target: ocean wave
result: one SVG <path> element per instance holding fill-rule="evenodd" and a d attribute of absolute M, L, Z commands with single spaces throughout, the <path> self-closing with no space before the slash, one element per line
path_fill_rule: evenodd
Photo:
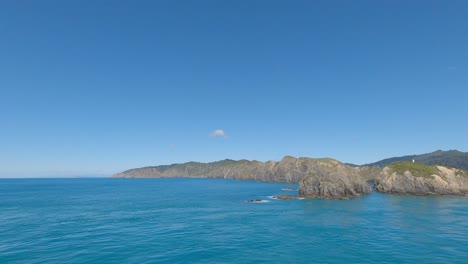
<path fill-rule="evenodd" d="M 298 191 L 298 189 L 290 188 L 283 188 L 280 190 L 287 191 Z"/>

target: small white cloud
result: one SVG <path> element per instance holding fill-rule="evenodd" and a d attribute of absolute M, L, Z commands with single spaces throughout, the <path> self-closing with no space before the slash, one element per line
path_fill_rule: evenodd
<path fill-rule="evenodd" d="M 219 129 L 215 130 L 209 135 L 212 137 L 221 137 L 226 138 L 227 136 L 225 132 L 223 131 L 225 130 Z"/>

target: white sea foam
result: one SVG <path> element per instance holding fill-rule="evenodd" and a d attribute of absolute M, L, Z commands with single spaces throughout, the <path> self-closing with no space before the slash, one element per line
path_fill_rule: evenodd
<path fill-rule="evenodd" d="M 280 190 L 287 191 L 298 191 L 298 189 L 288 188 L 283 188 Z"/>

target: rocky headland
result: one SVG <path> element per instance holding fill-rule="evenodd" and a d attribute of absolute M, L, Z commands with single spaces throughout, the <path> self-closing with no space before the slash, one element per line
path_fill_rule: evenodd
<path fill-rule="evenodd" d="M 406 162 L 397 162 L 385 167 L 384 167 L 378 178 L 378 182 L 376 186 L 376 190 L 381 193 L 400 194 L 427 195 L 464 195 L 468 194 L 468 172 L 462 169 L 450 168 L 442 166 L 431 166 L 420 163 Z"/>
<path fill-rule="evenodd" d="M 314 198 L 342 199 L 346 199 L 361 196 L 359 195 L 371 193 L 371 185 L 366 181 L 366 177 L 363 176 L 365 171 L 369 174 L 367 170 L 371 171 L 371 168 L 353 168 L 335 160 L 328 159 L 330 160 L 319 161 L 320 166 L 320 170 L 316 170 L 307 174 L 304 179 L 300 181 L 299 196 L 303 197 Z M 369 180 L 374 177 L 367 176 Z"/>

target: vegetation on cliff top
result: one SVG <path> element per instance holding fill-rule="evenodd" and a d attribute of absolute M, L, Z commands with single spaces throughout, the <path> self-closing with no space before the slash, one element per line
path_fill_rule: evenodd
<path fill-rule="evenodd" d="M 389 167 L 392 171 L 400 175 L 402 175 L 407 171 L 409 171 L 413 176 L 418 177 L 432 177 L 432 175 L 440 173 L 439 169 L 435 166 L 430 166 L 422 163 L 412 162 L 397 162 L 390 164 Z"/>
<path fill-rule="evenodd" d="M 385 159 L 377 162 L 368 164 L 363 166 L 376 166 L 383 167 L 391 164 L 395 162 L 406 161 L 410 161 L 414 160 L 417 162 L 429 165 L 440 165 L 448 167 L 457 168 L 468 170 L 468 152 L 463 152 L 455 150 L 443 151 L 439 150 L 434 152 L 418 155 L 410 155 Z"/>

